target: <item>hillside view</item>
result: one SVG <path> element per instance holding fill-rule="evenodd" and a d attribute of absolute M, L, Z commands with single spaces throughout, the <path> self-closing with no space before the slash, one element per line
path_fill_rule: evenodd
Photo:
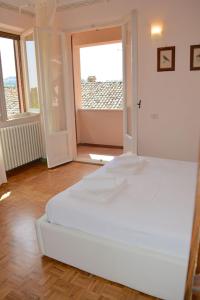
<path fill-rule="evenodd" d="M 11 77 L 6 77 L 8 78 L 3 79 L 4 83 L 4 87 L 16 87 L 17 83 L 16 78 L 15 76 L 9 76 Z"/>

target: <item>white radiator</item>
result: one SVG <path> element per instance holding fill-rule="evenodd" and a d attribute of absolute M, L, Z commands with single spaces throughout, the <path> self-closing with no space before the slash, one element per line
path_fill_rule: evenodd
<path fill-rule="evenodd" d="M 5 167 L 6 171 L 10 170 L 22 165 L 40 158 L 43 156 L 43 145 L 42 140 L 41 127 L 40 122 L 32 122 L 34 123 L 29 123 L 16 126 L 8 127 L 0 129 L 0 135 Z"/>

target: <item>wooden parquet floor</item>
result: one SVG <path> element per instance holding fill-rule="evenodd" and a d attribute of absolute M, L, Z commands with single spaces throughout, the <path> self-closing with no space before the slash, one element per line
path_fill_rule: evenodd
<path fill-rule="evenodd" d="M 51 300 L 125 300 L 149 300 L 154 298 L 87 273 L 49 258 L 41 256 L 38 249 L 34 224 L 35 220 L 44 213 L 45 205 L 49 198 L 78 181 L 85 175 L 99 168 L 95 165 L 72 163 L 50 170 L 49 171 L 43 163 L 37 162 L 28 167 L 15 172 L 9 179 L 8 183 L 0 187 L 0 299 L 13 300 L 36 300 L 40 299 Z"/>

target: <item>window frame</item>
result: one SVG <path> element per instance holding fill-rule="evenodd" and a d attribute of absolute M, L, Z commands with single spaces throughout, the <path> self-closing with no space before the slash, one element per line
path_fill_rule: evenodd
<path fill-rule="evenodd" d="M 23 74 L 22 67 L 21 49 L 20 40 L 20 35 L 6 32 L 2 31 L 0 31 L 0 38 L 5 38 L 13 40 L 14 55 L 15 61 L 16 77 L 16 81 L 17 85 L 16 86 L 18 94 L 19 106 L 19 111 L 20 109 L 19 115 L 25 112 L 26 110 L 24 90 Z M 0 110 L 1 114 L 0 121 L 7 121 L 13 118 L 19 114 L 13 114 L 12 116 L 8 116 L 7 110 L 6 106 L 5 93 L 3 82 L 3 77 L 0 82 L 0 86 L 1 100 Z M 2 64 L 0 60 L 0 64 L 1 72 L 2 74 Z"/>

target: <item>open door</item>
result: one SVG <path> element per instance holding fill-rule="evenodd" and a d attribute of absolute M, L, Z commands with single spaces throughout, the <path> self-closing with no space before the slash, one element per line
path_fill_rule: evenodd
<path fill-rule="evenodd" d="M 23 35 L 23 41 L 25 49 L 26 75 L 29 86 L 28 88 L 31 92 L 30 80 L 33 80 L 33 75 L 31 71 L 33 67 L 28 60 L 35 50 L 35 55 L 37 83 L 37 93 L 40 105 L 41 119 L 44 137 L 46 154 L 48 167 L 50 168 L 73 160 L 73 152 L 72 125 L 73 107 L 70 106 L 71 94 L 69 78 L 69 66 L 67 63 L 67 42 L 65 34 L 62 32 L 44 28 L 34 28 L 33 32 L 27 36 Z M 28 48 L 31 38 L 33 42 L 35 49 Z"/>
<path fill-rule="evenodd" d="M 70 139 L 70 128 L 69 115 L 73 115 L 73 111 L 70 107 L 70 99 L 68 98 L 67 79 L 67 71 L 66 37 L 63 32 L 40 28 L 35 28 L 36 53 L 38 74 L 39 90 L 39 97 L 41 100 L 41 110 L 44 130 L 46 151 L 48 167 L 50 168 L 73 160 L 72 146 L 72 142 Z"/>
<path fill-rule="evenodd" d="M 137 67 L 137 14 L 134 10 L 131 15 L 128 17 L 123 25 L 123 34 L 122 38 L 123 46 L 123 75 L 124 97 L 124 103 L 123 124 L 123 128 L 124 152 L 130 152 L 137 153 L 137 104 L 138 100 Z"/>

